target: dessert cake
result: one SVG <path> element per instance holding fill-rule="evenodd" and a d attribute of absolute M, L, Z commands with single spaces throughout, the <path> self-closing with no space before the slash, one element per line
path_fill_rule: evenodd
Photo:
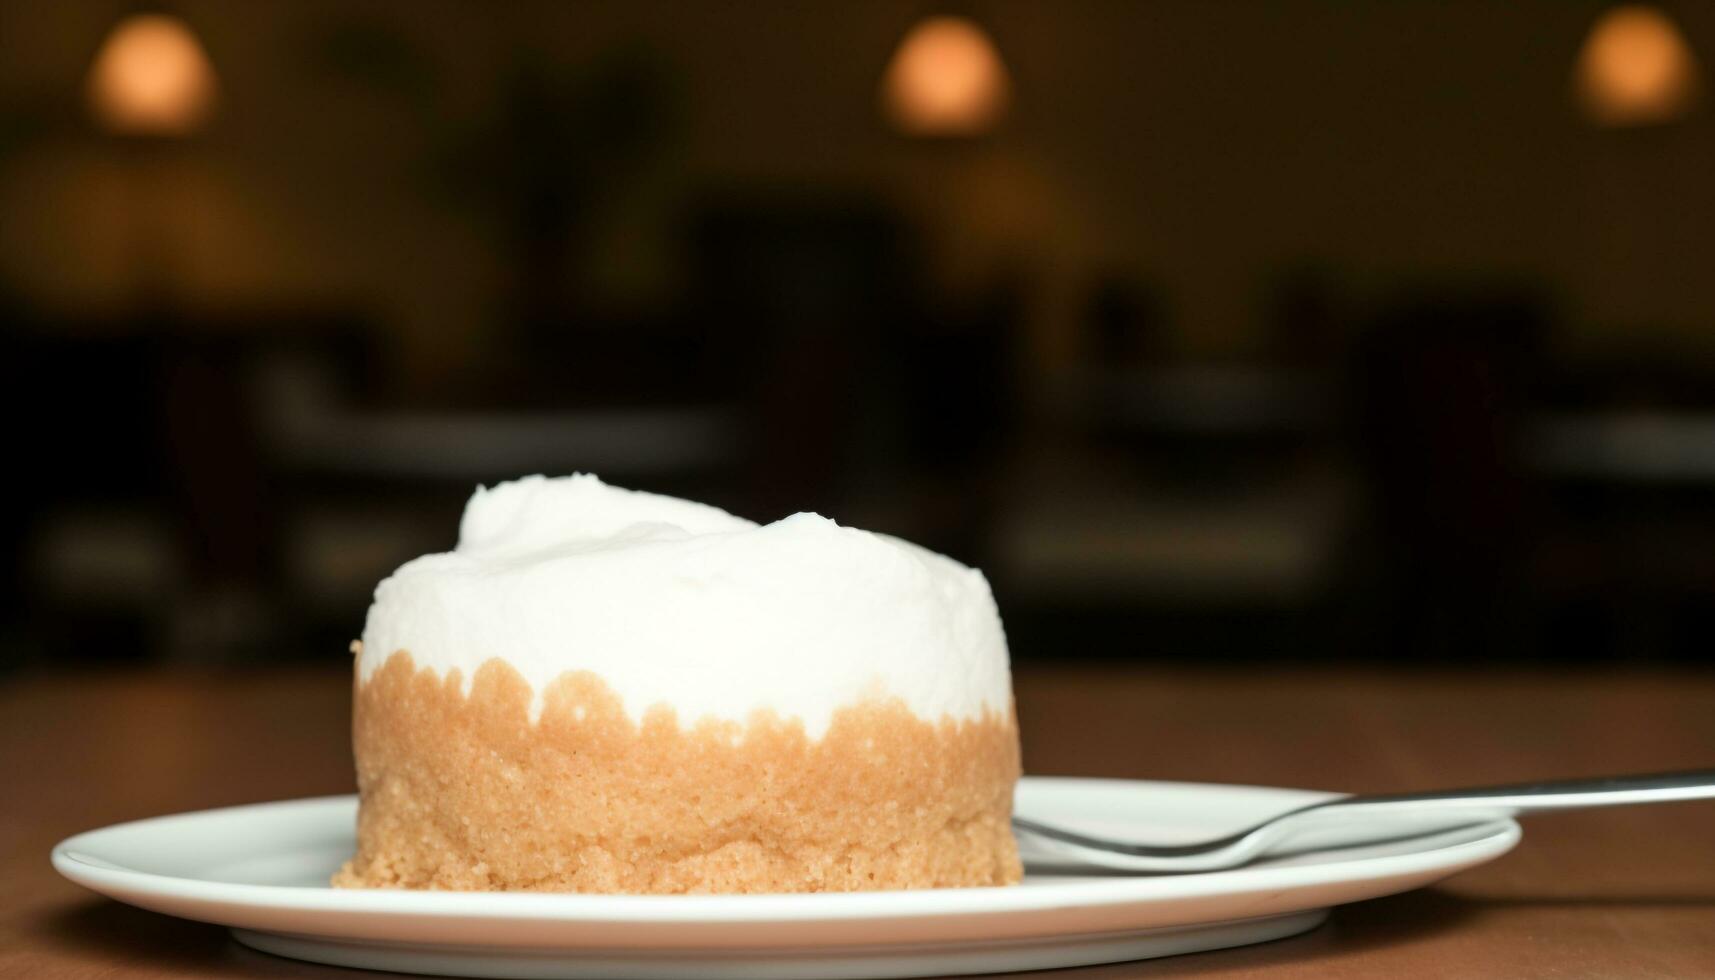
<path fill-rule="evenodd" d="M 703 504 L 615 488 L 582 474 L 560 480 L 532 477 L 477 491 L 465 509 L 456 550 L 411 560 L 378 587 L 355 658 L 354 746 L 361 799 L 357 854 L 334 876 L 336 886 L 645 893 L 821 891 L 1003 885 L 1021 877 L 1008 817 L 1020 764 L 1005 640 L 991 592 L 980 572 L 906 542 L 802 513 L 762 526 Z"/>

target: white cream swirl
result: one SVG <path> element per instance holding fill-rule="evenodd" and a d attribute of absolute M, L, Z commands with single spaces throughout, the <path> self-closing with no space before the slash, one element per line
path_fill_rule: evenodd
<path fill-rule="evenodd" d="M 562 478 L 529 477 L 477 491 L 466 506 L 456 550 L 413 559 L 379 585 L 369 612 L 357 669 L 365 679 L 396 651 L 406 650 L 420 667 L 460 671 L 467 683 L 481 664 L 497 656 L 519 671 L 538 692 L 565 671 L 591 671 L 616 692 L 634 719 L 656 703 L 671 706 L 685 725 L 705 717 L 742 721 L 758 708 L 801 719 L 812 738 L 823 733 L 836 709 L 871 696 L 896 696 L 921 718 L 973 718 L 986 710 L 1009 711 L 1011 694 L 1006 641 L 990 588 L 980 572 L 901 540 L 836 524 L 806 512 L 761 526 L 706 505 L 608 486 L 592 475 Z"/>

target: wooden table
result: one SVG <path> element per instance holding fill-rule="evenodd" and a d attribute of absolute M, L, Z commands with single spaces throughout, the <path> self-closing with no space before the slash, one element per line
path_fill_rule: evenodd
<path fill-rule="evenodd" d="M 1028 771 L 1379 790 L 1550 776 L 1715 766 L 1715 675 L 1634 671 L 1591 673 L 1381 673 L 1350 671 L 1206 671 L 1078 668 L 1025 669 L 1016 680 Z M 108 674 L 12 680 L 0 690 L 0 977 L 362 976 L 279 959 L 240 948 L 220 928 L 168 918 L 102 900 L 56 877 L 46 858 L 53 842 L 73 832 L 141 816 L 237 803 L 348 791 L 352 784 L 346 737 L 348 688 L 344 674 L 332 669 L 222 675 Z M 1515 853 L 1435 888 L 1345 907 L 1311 934 L 1254 947 L 1149 962 L 1054 972 L 1055 980 L 1145 977 L 1715 977 L 1715 804 L 1680 806 L 1570 814 L 1535 821 Z"/>

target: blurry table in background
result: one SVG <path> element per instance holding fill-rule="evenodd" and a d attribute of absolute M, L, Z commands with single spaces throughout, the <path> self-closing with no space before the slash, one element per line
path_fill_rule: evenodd
<path fill-rule="evenodd" d="M 1562 413 L 1539 418 L 1534 428 L 1531 455 L 1536 468 L 1549 477 L 1627 484 L 1661 484 L 1706 485 L 1715 481 L 1715 412 L 1615 411 L 1602 413 Z"/>
<path fill-rule="evenodd" d="M 1382 791 L 1534 778 L 1715 765 L 1715 674 L 1682 672 L 1388 673 L 1351 670 L 1213 672 L 1158 668 L 1028 667 L 1016 679 L 1028 772 Z M 330 669 L 220 674 L 129 673 L 14 680 L 0 688 L 0 975 L 11 977 L 358 976 L 362 974 L 280 960 L 239 947 L 219 928 L 168 918 L 102 900 L 58 878 L 48 864 L 48 849 L 62 836 L 114 822 L 187 809 L 350 791 L 348 676 Z M 1053 972 L 1054 978 L 1202 977 L 1715 976 L 1715 807 L 1686 805 L 1570 814 L 1533 821 L 1517 852 L 1436 888 L 1344 907 L 1325 926 L 1307 935 L 1253 947 L 1164 960 Z"/>

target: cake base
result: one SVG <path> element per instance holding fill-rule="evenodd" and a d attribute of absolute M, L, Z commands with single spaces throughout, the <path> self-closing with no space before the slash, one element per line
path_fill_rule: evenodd
<path fill-rule="evenodd" d="M 683 729 L 671 708 L 656 706 L 636 723 L 601 679 L 589 673 L 567 672 L 543 692 L 539 718 L 530 719 L 534 691 L 521 675 L 499 658 L 486 661 L 465 691 L 461 675 L 417 668 L 408 653 L 399 650 L 354 691 L 354 741 L 361 797 L 358 853 L 334 878 L 335 886 L 638 893 L 842 891 L 995 885 L 1018 882 L 1022 873 L 1008 822 L 1019 763 L 1016 724 L 996 712 L 972 721 L 924 721 L 896 699 L 872 698 L 838 710 L 821 738 L 808 738 L 801 723 L 760 711 L 745 723 L 705 720 Z"/>

